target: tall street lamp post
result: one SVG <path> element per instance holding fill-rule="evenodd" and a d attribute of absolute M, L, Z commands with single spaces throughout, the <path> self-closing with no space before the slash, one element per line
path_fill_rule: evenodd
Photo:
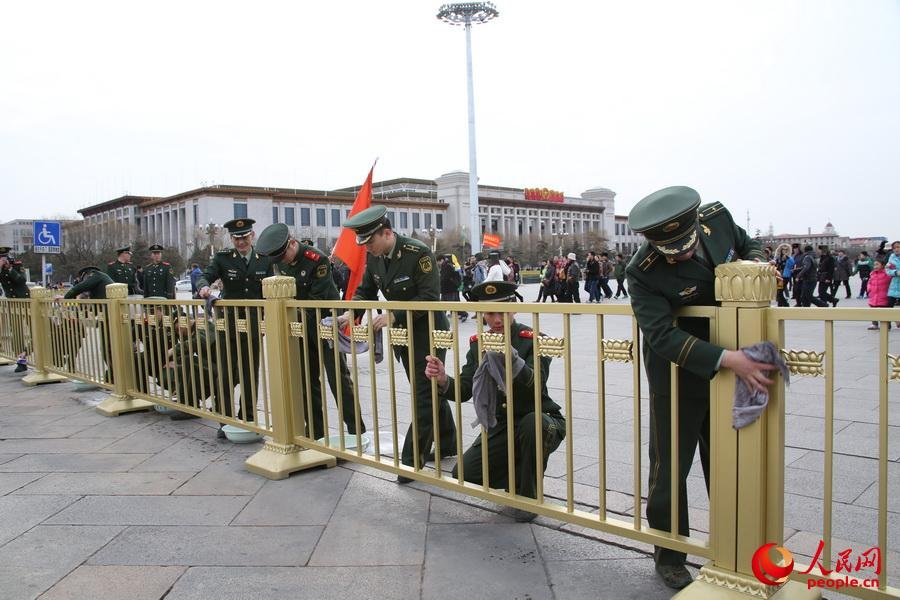
<path fill-rule="evenodd" d="M 473 254 L 482 248 L 479 237 L 481 233 L 478 197 L 477 170 L 475 132 L 474 100 L 472 66 L 471 33 L 471 25 L 484 23 L 500 15 L 492 2 L 467 2 L 442 5 L 438 13 L 437 18 L 452 25 L 463 25 L 466 33 L 467 84 L 468 100 L 469 175 L 469 237 Z"/>

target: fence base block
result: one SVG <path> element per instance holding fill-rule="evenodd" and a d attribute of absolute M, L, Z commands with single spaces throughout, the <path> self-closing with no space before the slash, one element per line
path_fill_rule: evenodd
<path fill-rule="evenodd" d="M 9 359 L 1 357 L 0 358 L 0 366 L 4 366 L 14 364 L 16 363 L 16 361 Z"/>
<path fill-rule="evenodd" d="M 726 571 L 707 565 L 702 568 L 699 576 L 694 582 L 673 597 L 673 600 L 745 600 L 754 599 L 787 600 L 821 600 L 821 592 L 817 589 L 807 589 L 807 586 L 801 583 L 790 581 L 779 587 L 765 585 L 752 576 Z"/>
<path fill-rule="evenodd" d="M 68 378 L 64 376 L 52 373 L 46 373 L 34 372 L 21 378 L 21 382 L 27 385 L 32 386 L 44 384 L 64 382 L 68 380 Z"/>
<path fill-rule="evenodd" d="M 154 403 L 144 400 L 127 397 L 122 397 L 115 395 L 111 395 L 95 407 L 98 412 L 106 416 L 117 416 L 124 413 L 151 409 L 154 407 Z"/>
<path fill-rule="evenodd" d="M 314 450 L 304 449 L 292 444 L 283 444 L 272 441 L 266 441 L 262 450 L 249 457 L 245 462 L 246 469 L 251 472 L 273 480 L 285 479 L 293 472 L 323 466 L 330 468 L 336 466 L 336 460 L 333 456 Z"/>

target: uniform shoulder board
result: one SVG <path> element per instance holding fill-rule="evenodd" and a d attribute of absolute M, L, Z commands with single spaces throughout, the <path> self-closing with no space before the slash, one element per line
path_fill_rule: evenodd
<path fill-rule="evenodd" d="M 420 247 L 412 244 L 403 244 L 402 248 L 411 252 L 420 253 L 424 250 Z"/>
<path fill-rule="evenodd" d="M 522 329 L 524 330 L 520 330 L 518 334 L 520 338 L 532 339 L 534 337 L 534 333 L 533 330 L 528 330 Z"/>
<path fill-rule="evenodd" d="M 164 261 L 163 260 L 162 265 L 169 267 L 167 266 L 171 266 L 170 263 Z"/>
<path fill-rule="evenodd" d="M 309 259 L 311 260 L 318 261 L 321 257 L 321 255 L 313 250 L 309 249 L 308 249 L 304 251 L 304 256 Z"/>
<path fill-rule="evenodd" d="M 227 255 L 231 254 L 232 250 L 228 249 L 224 249 L 219 251 L 216 253 L 222 255 Z"/>
<path fill-rule="evenodd" d="M 659 259 L 659 255 L 654 252 L 648 255 L 644 260 L 640 262 L 638 266 L 641 271 L 646 271 L 650 269 L 655 263 Z"/>
<path fill-rule="evenodd" d="M 478 339 L 478 334 L 473 334 L 470 338 L 470 343 L 475 343 Z"/>
<path fill-rule="evenodd" d="M 724 205 L 720 202 L 713 202 L 715 203 L 708 204 L 701 207 L 699 211 L 699 216 L 700 220 L 705 220 L 716 214 L 724 209 Z"/>
<path fill-rule="evenodd" d="M 116 261 L 110 261 L 108 264 L 108 266 L 113 266 Z"/>

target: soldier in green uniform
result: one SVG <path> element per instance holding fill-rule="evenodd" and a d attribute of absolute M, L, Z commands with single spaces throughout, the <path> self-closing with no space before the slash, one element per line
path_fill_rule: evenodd
<path fill-rule="evenodd" d="M 108 276 L 112 279 L 114 283 L 123 283 L 128 285 L 128 295 L 136 295 L 141 293 L 136 276 L 136 270 L 131 261 L 132 254 L 130 246 L 126 246 L 116 250 L 117 254 L 117 260 L 109 262 L 106 271 Z"/>
<path fill-rule="evenodd" d="M 439 275 L 434 257 L 429 248 L 420 241 L 398 235 L 393 231 L 384 206 L 373 206 L 349 218 L 343 226 L 356 231 L 356 244 L 366 246 L 368 254 L 365 273 L 351 300 L 377 300 L 379 291 L 390 301 L 438 301 L 440 297 Z M 417 427 L 419 456 L 414 457 L 412 423 L 406 433 L 401 459 L 403 464 L 418 469 L 423 466 L 434 438 L 431 381 L 425 376 L 426 356 L 430 354 L 428 313 L 424 311 L 400 311 L 391 311 L 392 323 L 388 323 L 386 314 L 380 314 L 373 319 L 373 326 L 377 331 L 384 327 L 412 328 L 411 340 L 414 347 L 414 363 L 410 365 L 409 354 L 404 347 L 394 347 L 395 355 L 399 358 L 414 391 L 415 421 Z M 456 430 L 449 402 L 442 398 L 439 402 L 439 437 L 442 457 L 456 455 L 455 434 Z M 450 324 L 444 311 L 433 311 L 435 330 L 447 330 Z M 339 317 L 339 323 L 345 323 L 351 319 L 350 311 Z M 447 350 L 439 349 L 435 353 L 442 361 Z M 411 479 L 398 475 L 398 483 L 408 483 Z M 407 323 L 408 313 L 412 318 L 412 323 Z"/>
<path fill-rule="evenodd" d="M 144 267 L 144 286 L 143 294 L 145 298 L 152 297 L 160 297 L 170 299 L 175 299 L 175 282 L 170 263 L 162 261 L 162 255 L 163 247 L 157 243 L 149 247 L 151 259 L 151 263 Z"/>
<path fill-rule="evenodd" d="M 660 190 L 641 200 L 629 214 L 629 227 L 646 238 L 626 268 L 626 273 L 633 311 L 644 337 L 643 353 L 650 390 L 649 483 L 647 517 L 651 527 L 665 531 L 671 531 L 670 496 L 671 437 L 670 420 L 670 364 L 678 364 L 679 413 L 678 417 L 679 515 L 678 534 L 689 535 L 686 483 L 694 455 L 699 444 L 701 462 L 709 489 L 709 382 L 721 368 L 730 368 L 753 389 L 762 389 L 773 382 L 765 374 L 775 366 L 752 361 L 743 352 L 728 350 L 709 342 L 709 321 L 701 318 L 682 318 L 673 324 L 674 311 L 683 306 L 715 306 L 714 270 L 717 265 L 736 260 L 765 259 L 760 245 L 735 223 L 727 209 L 719 202 L 700 206 L 700 195 L 690 187 L 676 186 Z M 686 554 L 657 546 L 654 555 L 657 572 L 668 586 L 677 589 L 687 586 L 693 578 L 684 566 Z"/>
<path fill-rule="evenodd" d="M 273 268 L 282 275 L 294 277 L 296 281 L 296 300 L 340 300 L 339 294 L 332 278 L 330 261 L 327 257 L 308 245 L 302 243 L 291 237 L 287 225 L 277 223 L 267 227 L 260 235 L 256 251 L 278 263 Z M 304 362 L 309 371 L 313 416 L 313 439 L 319 439 L 325 434 L 322 410 L 319 359 L 320 351 L 332 397 L 338 398 L 337 377 L 341 379 L 341 405 L 344 422 L 350 434 L 357 434 L 355 406 L 352 383 L 344 355 L 340 353 L 336 364 L 333 351 L 326 347 L 320 348 L 321 341 L 317 334 L 316 309 L 306 309 L 305 321 L 310 335 L 304 336 L 301 346 L 300 371 L 302 375 Z M 306 403 L 301 392 L 299 402 L 306 416 Z M 366 431 L 365 423 L 361 423 L 360 434 Z M 305 386 L 305 376 L 299 379 L 301 386 Z M 322 311 L 323 316 L 331 316 L 331 311 Z"/>
<path fill-rule="evenodd" d="M 28 298 L 30 295 L 27 285 L 27 279 L 23 270 L 21 261 L 13 259 L 9 254 L 12 248 L 6 247 L 0 247 L 0 284 L 6 297 L 11 298 Z"/>
<path fill-rule="evenodd" d="M 258 373 L 260 365 L 260 336 L 257 310 L 240 307 L 235 310 L 230 309 L 226 332 L 220 332 L 217 345 L 219 366 L 219 378 L 224 384 L 225 397 L 219 409 L 225 416 L 232 417 L 234 402 L 234 386 L 241 384 L 241 402 L 237 416 L 251 422 L 256 420 L 256 399 L 253 391 L 258 389 Z M 255 221 L 246 217 L 225 222 L 224 226 L 229 232 L 234 248 L 218 251 L 198 282 L 198 297 L 206 299 L 210 296 L 210 285 L 220 279 L 223 285 L 221 298 L 226 300 L 245 299 L 262 299 L 262 280 L 273 274 L 271 258 L 259 255 L 253 246 L 255 235 L 252 228 Z M 236 323 L 237 319 L 245 319 L 248 325 L 247 332 L 237 332 Z M 219 437 L 225 437 L 220 427 Z"/>
<path fill-rule="evenodd" d="M 427 356 L 426 377 L 436 379 L 442 398 L 453 399 L 458 386 L 462 402 L 473 398 L 480 423 L 487 430 L 488 482 L 491 487 L 509 489 L 507 444 L 509 436 L 513 436 L 515 453 L 515 494 L 522 496 L 537 498 L 535 415 L 534 409 L 535 385 L 539 385 L 541 392 L 541 410 L 543 471 L 551 454 L 560 444 L 566 433 L 566 423 L 559 406 L 550 398 L 547 387 L 551 358 L 541 356 L 539 380 L 535 379 L 533 346 L 534 330 L 514 320 L 515 313 L 511 313 L 507 348 L 511 355 L 513 392 L 508 395 L 499 389 L 495 381 L 487 381 L 473 397 L 473 387 L 477 378 L 490 377 L 491 368 L 476 374 L 481 360 L 491 360 L 498 366 L 505 386 L 505 357 L 501 354 L 488 351 L 482 359 L 477 334 L 470 337 L 470 347 L 458 382 L 447 375 L 442 360 L 434 356 Z M 469 296 L 472 301 L 516 302 L 516 283 L 495 281 L 482 283 L 473 287 Z M 462 460 L 465 481 L 479 485 L 483 484 L 482 439 L 480 435 L 464 454 Z M 484 323 L 491 333 L 504 333 L 504 312 L 483 313 Z M 520 522 L 532 521 L 536 515 L 528 511 L 510 508 L 505 511 Z M 507 404 L 513 402 L 513 423 L 507 422 Z M 458 476 L 458 465 L 453 468 L 453 478 Z M 493 403 L 486 395 L 496 399 Z"/>

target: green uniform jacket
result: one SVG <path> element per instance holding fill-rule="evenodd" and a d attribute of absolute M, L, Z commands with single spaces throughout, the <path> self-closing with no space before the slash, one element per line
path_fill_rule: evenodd
<path fill-rule="evenodd" d="M 514 417 L 517 420 L 527 414 L 534 412 L 534 387 L 535 381 L 533 367 L 534 363 L 533 346 L 534 331 L 529 327 L 514 321 L 510 326 L 511 339 L 510 344 L 526 363 L 513 381 Z M 470 337 L 470 347 L 466 357 L 466 362 L 460 373 L 459 385 L 461 401 L 467 401 L 472 398 L 473 377 L 479 364 L 478 334 Z M 547 386 L 551 358 L 541 356 L 540 363 L 541 395 L 541 412 L 553 415 L 560 415 L 560 407 L 549 396 Z M 498 390 L 497 415 L 498 424 L 506 421 L 507 396 Z M 452 377 L 448 377 L 448 386 L 440 396 L 449 400 L 454 400 L 456 383 Z"/>
<path fill-rule="evenodd" d="M 388 301 L 438 301 L 440 297 L 440 279 L 434 258 L 429 248 L 423 242 L 395 234 L 396 240 L 394 247 L 388 257 L 367 256 L 366 269 L 361 282 L 354 294 L 353 300 L 377 300 L 379 289 Z M 434 311 L 435 328 L 446 329 L 450 326 L 445 311 Z M 395 327 L 407 327 L 406 311 L 393 311 Z M 427 319 L 427 312 L 417 311 L 412 314 L 416 320 Z M 414 327 L 414 334 L 428 329 L 426 325 Z"/>
<path fill-rule="evenodd" d="M 135 267 L 130 263 L 123 263 L 117 260 L 108 263 L 107 271 L 107 275 L 111 278 L 113 283 L 123 283 L 128 285 L 128 295 L 140 294 L 140 288 L 137 282 Z"/>
<path fill-rule="evenodd" d="M 31 297 L 26 283 L 26 275 L 22 272 L 21 267 L 11 266 L 10 268 L 0 270 L 0 284 L 8 298 L 26 298 Z"/>
<path fill-rule="evenodd" d="M 692 318 L 681 318 L 677 327 L 673 324 L 673 311 L 683 306 L 716 306 L 714 291 L 714 267 L 720 264 L 742 259 L 749 260 L 764 258 L 759 242 L 752 239 L 733 220 L 730 214 L 720 202 L 699 207 L 700 230 L 698 235 L 704 254 L 713 265 L 712 270 L 693 259 L 670 264 L 645 240 L 626 268 L 631 304 L 644 338 L 644 354 L 648 376 L 653 391 L 658 394 L 668 395 L 669 363 L 674 362 L 691 373 L 708 381 L 715 375 L 723 348 L 709 343 L 708 319 Z"/>
<path fill-rule="evenodd" d="M 144 289 L 143 293 L 144 297 L 164 297 L 170 299 L 175 299 L 175 279 L 171 272 L 171 265 L 166 262 L 161 262 L 157 264 L 152 263 L 144 267 Z"/>
<path fill-rule="evenodd" d="M 279 264 L 278 268 L 283 275 L 294 277 L 296 281 L 296 289 L 295 300 L 338 300 L 340 296 L 332 278 L 330 262 L 327 257 L 313 248 L 298 242 L 299 248 L 296 259 L 289 265 Z"/>
<path fill-rule="evenodd" d="M 249 262 L 245 260 L 234 248 L 217 252 L 197 283 L 198 289 L 208 286 L 217 280 L 221 279 L 223 286 L 221 298 L 230 300 L 239 299 L 262 299 L 262 279 L 274 275 L 271 258 L 258 255 L 251 246 Z"/>
<path fill-rule="evenodd" d="M 115 282 L 105 273 L 96 270 L 91 272 L 88 276 L 79 283 L 72 287 L 64 296 L 65 299 L 73 299 L 83 292 L 90 292 L 90 299 L 106 299 L 106 286 Z"/>

